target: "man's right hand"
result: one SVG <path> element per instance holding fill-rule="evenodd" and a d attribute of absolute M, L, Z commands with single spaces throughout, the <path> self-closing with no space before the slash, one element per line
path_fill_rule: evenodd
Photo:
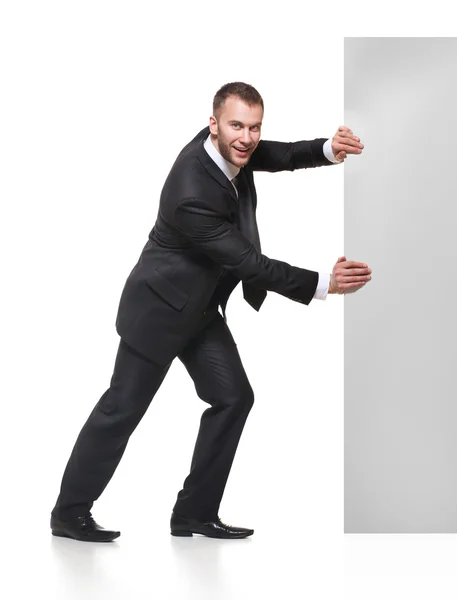
<path fill-rule="evenodd" d="M 353 261 L 347 261 L 345 256 L 339 258 L 333 268 L 330 280 L 328 294 L 345 294 L 355 292 L 364 287 L 367 282 L 371 280 L 371 269 L 364 263 Z"/>

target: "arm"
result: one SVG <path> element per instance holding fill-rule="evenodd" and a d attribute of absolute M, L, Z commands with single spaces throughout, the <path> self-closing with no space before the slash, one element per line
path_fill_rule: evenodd
<path fill-rule="evenodd" d="M 309 141 L 303 141 L 287 143 L 261 140 L 251 158 L 250 164 L 254 170 L 274 172 L 287 170 L 291 171 L 302 168 L 310 168 L 329 165 L 343 162 L 348 154 L 361 154 L 364 147 L 359 137 L 353 135 L 352 130 L 345 126 L 340 126 L 335 135 L 331 139 L 319 138 Z"/>
<path fill-rule="evenodd" d="M 253 170 L 274 172 L 287 170 L 292 171 L 296 169 L 307 168 L 312 168 L 334 164 L 324 156 L 323 147 L 328 138 L 318 138 L 311 141 L 281 142 L 261 140 L 253 154 L 249 163 Z"/>
<path fill-rule="evenodd" d="M 174 215 L 174 225 L 194 246 L 239 279 L 261 289 L 270 290 L 305 304 L 309 304 L 315 292 L 318 280 L 318 272 L 295 267 L 279 260 L 271 259 L 257 251 L 253 244 L 242 235 L 238 228 L 227 220 L 223 209 L 217 207 L 217 203 L 200 198 L 189 197 L 183 199 L 176 208 Z"/>

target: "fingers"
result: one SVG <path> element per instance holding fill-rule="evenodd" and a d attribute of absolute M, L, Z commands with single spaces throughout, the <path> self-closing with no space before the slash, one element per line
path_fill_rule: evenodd
<path fill-rule="evenodd" d="M 343 282 L 346 284 L 347 283 L 352 283 L 357 284 L 364 283 L 371 280 L 371 275 L 367 274 L 367 275 L 344 276 Z"/>
<path fill-rule="evenodd" d="M 336 135 L 339 135 L 343 137 L 350 137 L 360 141 L 360 137 L 354 136 L 352 130 L 345 126 L 339 126 L 338 130 Z"/>
<path fill-rule="evenodd" d="M 335 264 L 334 269 L 344 273 L 348 275 L 365 274 L 371 273 L 371 270 L 366 263 L 355 261 L 347 261 L 345 256 L 341 256 L 343 257 L 339 257 Z"/>
<path fill-rule="evenodd" d="M 335 275 L 341 279 L 345 281 L 353 281 L 370 280 L 372 271 L 369 268 L 365 269 L 351 269 L 353 270 L 335 268 Z"/>
<path fill-rule="evenodd" d="M 332 293 L 338 293 L 342 294 L 355 291 L 366 285 L 371 279 L 371 275 L 372 271 L 366 263 L 355 261 L 347 261 L 345 256 L 343 256 L 338 258 L 333 269 L 332 278 L 333 284 Z"/>
<path fill-rule="evenodd" d="M 339 152 L 343 151 L 352 154 L 360 154 L 364 148 L 364 144 L 362 144 L 359 137 L 354 135 L 353 134 L 352 130 L 345 126 L 340 126 L 336 134 L 332 139 L 332 149 L 335 155 Z"/>
<path fill-rule="evenodd" d="M 369 268 L 367 264 L 365 263 L 354 261 L 347 261 L 345 256 L 341 256 L 343 257 L 339 257 L 336 264 L 344 262 L 345 263 L 344 267 L 341 265 L 338 266 L 345 268 L 343 269 L 365 269 Z"/>
<path fill-rule="evenodd" d="M 361 262 L 353 261 L 347 261 L 345 267 L 346 269 L 361 268 L 366 268 L 369 266 L 366 264 Z"/>
<path fill-rule="evenodd" d="M 344 151 L 351 153 L 361 153 L 364 147 L 364 144 L 354 138 L 346 138 L 338 136 L 334 136 L 332 143 L 332 149 L 337 152 Z"/>

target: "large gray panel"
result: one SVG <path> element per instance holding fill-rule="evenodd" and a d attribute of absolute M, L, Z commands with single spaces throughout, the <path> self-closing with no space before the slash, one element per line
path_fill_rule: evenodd
<path fill-rule="evenodd" d="M 457 38 L 349 38 L 345 40 L 345 122 L 366 146 L 358 160 L 345 160 L 345 254 L 366 261 L 373 270 L 373 280 L 360 292 L 345 298 L 345 532 L 457 532 L 457 273 L 456 207 L 457 193 Z"/>

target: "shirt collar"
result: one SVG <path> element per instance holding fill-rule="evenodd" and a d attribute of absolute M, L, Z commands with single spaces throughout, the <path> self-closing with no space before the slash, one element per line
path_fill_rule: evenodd
<path fill-rule="evenodd" d="M 211 135 L 210 134 L 204 143 L 205 149 L 209 155 L 226 176 L 230 181 L 238 175 L 241 169 L 225 159 L 221 155 L 214 145 L 211 139 Z"/>

